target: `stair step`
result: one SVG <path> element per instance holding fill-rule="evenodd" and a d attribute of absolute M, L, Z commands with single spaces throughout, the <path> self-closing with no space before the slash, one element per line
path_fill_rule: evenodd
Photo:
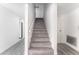
<path fill-rule="evenodd" d="M 45 24 L 41 23 L 40 24 L 38 23 L 33 25 L 36 27 L 37 25 L 37 27 L 41 26 L 42 27 L 46 27 Z"/>
<path fill-rule="evenodd" d="M 49 41 L 49 39 L 47 38 L 32 38 L 32 41 Z"/>
<path fill-rule="evenodd" d="M 45 23 L 43 22 L 39 22 L 41 23 L 37 22 L 33 25 L 42 25 L 40 24 L 45 25 Z"/>
<path fill-rule="evenodd" d="M 33 28 L 46 28 L 46 27 L 41 25 L 37 25 Z"/>
<path fill-rule="evenodd" d="M 47 43 L 51 41 L 49 41 L 32 41 L 32 43 Z"/>
<path fill-rule="evenodd" d="M 35 26 L 37 24 L 41 24 L 45 25 L 45 23 L 43 22 L 35 22 Z"/>
<path fill-rule="evenodd" d="M 33 37 L 48 37 L 48 34 L 44 33 L 33 33 Z"/>
<path fill-rule="evenodd" d="M 39 28 L 37 29 L 42 29 L 42 28 L 46 29 L 46 26 L 43 24 L 34 24 L 34 29 Z"/>
<path fill-rule="evenodd" d="M 47 34 L 47 30 L 42 30 L 38 29 L 40 30 L 33 30 L 33 33 L 43 33 Z"/>
<path fill-rule="evenodd" d="M 49 47 L 50 48 L 51 47 L 50 42 L 46 43 L 48 42 L 44 43 L 40 42 L 33 43 L 32 41 L 31 46 L 32 47 Z"/>
<path fill-rule="evenodd" d="M 29 53 L 31 55 L 53 55 L 54 53 L 52 49 L 50 48 L 30 48 Z"/>
<path fill-rule="evenodd" d="M 46 27 L 44 23 L 38 23 L 34 24 L 34 26 L 37 26 Z"/>
<path fill-rule="evenodd" d="M 48 31 L 46 29 L 32 29 L 35 30 L 45 30 Z"/>
<path fill-rule="evenodd" d="M 46 29 L 46 27 L 40 27 L 36 26 L 38 27 L 34 27 L 34 29 Z"/>

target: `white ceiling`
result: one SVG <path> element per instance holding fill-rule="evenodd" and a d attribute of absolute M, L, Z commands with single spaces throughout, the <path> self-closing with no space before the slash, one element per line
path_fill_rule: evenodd
<path fill-rule="evenodd" d="M 63 14 L 68 13 L 76 9 L 77 8 L 79 8 L 79 3 L 58 3 L 58 9 L 57 7 L 58 15 L 59 15 Z"/>
<path fill-rule="evenodd" d="M 25 4 L 23 3 L 9 3 L 7 4 L 0 4 L 3 6 L 9 9 L 19 16 L 24 17 L 25 15 Z"/>
<path fill-rule="evenodd" d="M 57 11 L 58 15 L 59 15 L 63 14 L 68 13 L 76 9 L 77 8 L 79 8 L 79 3 L 59 3 L 57 4 L 58 8 L 57 6 Z M 3 5 L 5 7 L 9 9 L 18 15 L 22 17 L 26 16 L 25 15 L 25 4 L 23 3 L 9 3 L 7 4 L 0 4 Z"/>

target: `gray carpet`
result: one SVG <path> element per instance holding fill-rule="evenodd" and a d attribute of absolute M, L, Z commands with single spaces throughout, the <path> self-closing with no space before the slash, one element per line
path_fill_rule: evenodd
<path fill-rule="evenodd" d="M 47 31 L 45 24 L 43 19 L 39 18 L 38 20 L 38 17 L 35 21 L 33 31 L 32 37 L 30 45 L 29 52 L 28 51 L 29 55 L 53 55 L 54 53 L 53 54 L 53 49 L 51 47 L 51 43 L 50 43 Z"/>
<path fill-rule="evenodd" d="M 79 55 L 79 52 L 78 52 L 69 46 L 63 43 L 59 43 L 58 46 L 58 55 Z"/>
<path fill-rule="evenodd" d="M 24 39 L 21 40 L 17 43 L 2 53 L 0 55 L 24 55 Z"/>

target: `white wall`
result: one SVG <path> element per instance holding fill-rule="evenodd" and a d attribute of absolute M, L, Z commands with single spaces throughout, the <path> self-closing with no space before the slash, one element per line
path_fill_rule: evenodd
<path fill-rule="evenodd" d="M 69 35 L 76 38 L 77 40 L 77 46 L 73 46 L 77 48 L 74 49 L 78 48 L 77 49 L 79 52 L 79 8 L 78 8 L 76 9 L 70 13 L 66 15 L 65 16 L 66 20 L 65 27 L 66 31 L 65 29 L 66 33 L 66 35 Z"/>
<path fill-rule="evenodd" d="M 28 19 L 28 4 L 29 3 L 25 4 L 25 17 L 26 15 L 25 20 L 25 54 L 28 55 L 28 33 L 29 35 L 28 30 L 29 29 L 28 25 L 27 25 L 29 20 Z"/>
<path fill-rule="evenodd" d="M 36 18 L 43 18 L 44 16 L 44 4 L 41 4 L 39 3 L 35 5 L 40 7 L 35 9 L 36 11 Z"/>
<path fill-rule="evenodd" d="M 34 4 L 28 4 L 28 20 L 29 24 L 28 22 L 29 32 L 29 37 L 28 38 L 29 42 L 29 46 L 30 46 L 30 42 L 31 40 L 33 27 L 35 18 L 35 13 L 34 15 L 35 11 Z"/>
<path fill-rule="evenodd" d="M 25 20 L 21 17 L 17 18 L 19 19 L 19 38 L 21 39 L 25 39 L 25 27 L 24 23 L 25 25 Z M 23 27 L 22 28 L 21 23 L 23 23 Z"/>
<path fill-rule="evenodd" d="M 17 15 L 10 10 L 0 5 L 0 53 L 6 50 L 6 49 L 10 47 L 20 40 L 19 37 L 19 20 Z"/>
<path fill-rule="evenodd" d="M 23 17 L 24 19 L 25 15 L 25 3 L 7 3 L 3 4 L 0 4 L 3 6 L 11 10 L 16 14 L 19 16 Z"/>
<path fill-rule="evenodd" d="M 55 4 L 46 4 L 45 7 L 45 18 L 44 16 L 46 25 L 48 32 L 50 41 L 52 45 L 52 47 L 54 50 L 54 54 L 57 54 L 57 5 Z"/>

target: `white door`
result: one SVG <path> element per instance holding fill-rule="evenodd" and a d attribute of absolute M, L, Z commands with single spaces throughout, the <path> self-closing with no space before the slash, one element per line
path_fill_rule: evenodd
<path fill-rule="evenodd" d="M 36 4 L 36 8 L 35 6 L 36 10 L 36 18 L 43 18 L 44 14 L 44 4 Z"/>
<path fill-rule="evenodd" d="M 58 43 L 65 43 L 66 41 L 66 37 L 65 30 L 65 26 L 64 23 L 65 25 L 64 21 L 65 22 L 63 18 L 64 17 L 60 17 L 60 19 L 58 16 L 57 25 L 57 39 Z"/>

